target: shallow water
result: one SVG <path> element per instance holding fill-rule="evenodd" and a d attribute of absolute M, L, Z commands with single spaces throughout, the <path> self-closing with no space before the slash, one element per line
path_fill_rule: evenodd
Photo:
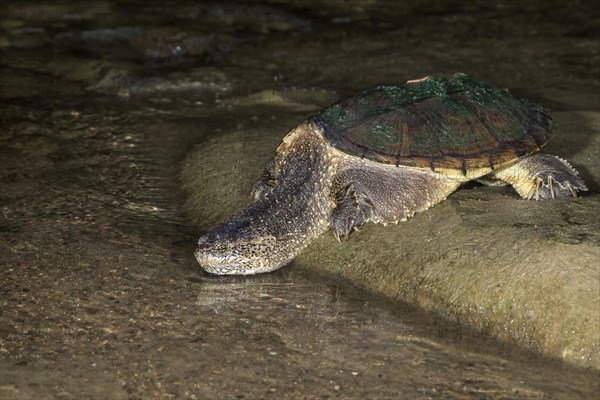
<path fill-rule="evenodd" d="M 0 142 L 0 207 L 0 251 L 2 255 L 0 334 L 0 393 L 3 398 L 424 398 L 590 398 L 599 392 L 596 372 L 562 364 L 409 305 L 353 288 L 353 283 L 293 265 L 273 274 L 243 278 L 215 278 L 201 273 L 192 255 L 198 235 L 241 205 L 240 197 L 227 194 L 231 187 L 216 188 L 214 198 L 202 200 L 223 205 L 210 215 L 185 211 L 197 190 L 181 187 L 180 175 L 192 149 L 207 149 L 226 132 L 249 131 L 222 162 L 235 165 L 235 150 L 254 145 L 262 129 L 284 133 L 318 109 L 340 97 L 377 84 L 402 81 L 431 72 L 442 75 L 465 70 L 560 110 L 586 112 L 597 118 L 598 62 L 597 20 L 587 3 L 563 11 L 561 3 L 527 4 L 527 12 L 509 4 L 493 7 L 471 2 L 451 5 L 380 2 L 331 3 L 311 10 L 298 3 L 258 3 L 242 6 L 217 3 L 164 5 L 102 1 L 86 4 L 9 3 L 1 5 L 2 91 Z M 593 193 L 598 190 L 598 160 L 576 148 L 570 150 L 587 169 L 583 171 Z M 243 171 L 227 168 L 236 191 L 247 190 L 234 182 Z M 213 165 L 195 172 L 208 181 Z M 273 149 L 265 146 L 251 151 L 267 156 Z"/>

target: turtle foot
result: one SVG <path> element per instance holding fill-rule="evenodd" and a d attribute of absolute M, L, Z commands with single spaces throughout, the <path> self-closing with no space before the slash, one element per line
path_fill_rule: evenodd
<path fill-rule="evenodd" d="M 341 238 L 349 235 L 353 229 L 365 223 L 371 214 L 372 205 L 368 199 L 363 195 L 356 192 L 354 185 L 350 184 L 340 191 L 337 196 L 336 206 L 332 213 L 332 218 L 331 222 L 335 238 L 341 242 Z"/>
<path fill-rule="evenodd" d="M 535 200 L 545 200 L 571 196 L 577 197 L 577 191 L 584 191 L 588 190 L 585 184 L 577 175 L 574 169 L 567 164 L 572 169 L 566 173 L 562 171 L 543 172 L 539 174 L 534 178 L 535 186 L 535 190 L 532 196 Z"/>
<path fill-rule="evenodd" d="M 524 157 L 518 161 L 512 166 L 495 173 L 495 177 L 511 184 L 522 197 L 526 199 L 544 200 L 570 196 L 577 197 L 577 192 L 588 190 L 583 180 L 578 176 L 578 172 L 564 159 L 551 155 L 538 153 L 530 156 Z"/>

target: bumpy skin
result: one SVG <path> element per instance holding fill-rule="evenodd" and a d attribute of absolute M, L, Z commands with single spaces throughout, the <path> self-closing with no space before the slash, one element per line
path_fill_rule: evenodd
<path fill-rule="evenodd" d="M 199 263 L 207 272 L 220 275 L 265 273 L 277 269 L 289 262 L 313 240 L 331 227 L 338 239 L 351 233 L 352 229 L 368 222 L 388 224 L 405 220 L 417 212 L 423 211 L 444 199 L 462 183 L 482 176 L 463 177 L 449 176 L 431 171 L 383 164 L 347 155 L 330 146 L 324 138 L 322 129 L 316 124 L 307 121 L 288 134 L 278 149 L 276 160 L 254 187 L 255 203 L 201 238 L 195 254 Z M 555 198 L 573 195 L 578 191 L 587 189 L 575 170 L 565 161 L 551 155 L 535 154 L 520 159 L 508 166 L 489 175 L 492 179 L 500 179 L 510 184 L 525 198 Z"/>
<path fill-rule="evenodd" d="M 338 173 L 333 180 L 332 186 L 335 194 L 334 208 L 331 214 L 331 221 L 334 234 L 338 239 L 349 234 L 353 228 L 368 222 L 387 224 L 405 221 L 417 212 L 423 211 L 442 200 L 459 186 L 460 181 L 447 178 L 432 172 L 413 169 L 393 167 L 367 161 L 356 161 L 352 165 Z"/>
<path fill-rule="evenodd" d="M 303 123 L 285 137 L 283 143 L 278 147 L 276 160 L 254 187 L 255 203 L 248 208 L 219 226 L 207 235 L 200 238 L 195 255 L 201 266 L 208 272 L 221 275 L 234 274 L 253 274 L 272 271 L 284 265 L 292 259 L 314 239 L 328 229 L 332 205 L 330 197 L 331 177 L 337 172 L 336 163 L 332 163 L 329 147 L 323 139 L 319 140 L 317 133 L 309 123 Z"/>
<path fill-rule="evenodd" d="M 516 99 L 506 90 L 470 78 L 462 73 L 448 79 L 423 78 L 398 86 L 382 86 L 336 103 L 290 131 L 278 148 L 276 158 L 253 188 L 255 203 L 199 240 L 196 258 L 207 272 L 218 274 L 254 274 L 272 271 L 288 263 L 314 239 L 331 227 L 337 240 L 350 234 L 353 229 L 365 223 L 398 223 L 444 199 L 465 181 L 474 180 L 490 183 L 501 181 L 511 185 L 525 199 L 550 199 L 573 195 L 587 187 L 567 161 L 554 156 L 534 153 L 550 139 L 553 120 L 541 106 Z"/>
<path fill-rule="evenodd" d="M 588 190 L 584 182 L 578 177 L 578 173 L 567 161 L 555 156 L 544 154 L 535 154 L 519 160 L 513 165 L 499 171 L 491 175 L 494 177 L 512 185 L 517 192 L 525 199 L 545 200 L 569 196 L 576 196 L 577 191 Z"/>
<path fill-rule="evenodd" d="M 322 127 L 307 121 L 288 134 L 277 150 L 277 156 L 273 165 L 268 168 L 253 189 L 255 203 L 199 239 L 196 259 L 207 272 L 220 275 L 237 274 L 253 274 L 273 271 L 289 262 L 314 239 L 333 226 L 337 238 L 348 235 L 353 228 L 367 222 L 396 223 L 440 201 L 455 189 L 461 183 L 428 171 L 414 170 L 381 164 L 343 154 L 329 145 L 323 136 Z"/>

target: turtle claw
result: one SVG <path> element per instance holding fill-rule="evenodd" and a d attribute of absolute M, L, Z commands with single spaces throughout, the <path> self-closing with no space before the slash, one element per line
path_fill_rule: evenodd
<path fill-rule="evenodd" d="M 577 197 L 576 191 L 574 191 L 572 187 L 569 185 L 568 187 L 571 192 L 571 193 L 573 197 Z"/>
<path fill-rule="evenodd" d="M 336 239 L 341 243 L 342 239 L 343 238 L 348 236 L 352 230 L 355 222 L 354 218 L 349 215 L 338 215 L 333 221 L 332 225 L 333 227 L 333 232 Z"/>
<path fill-rule="evenodd" d="M 341 243 L 341 239 L 340 235 L 336 229 L 334 229 L 333 232 L 334 236 L 339 243 Z"/>
<path fill-rule="evenodd" d="M 365 196 L 357 192 L 351 183 L 341 189 L 336 196 L 336 206 L 332 212 L 331 223 L 336 239 L 340 242 L 343 237 L 346 237 L 354 230 L 358 231 L 357 227 L 365 223 L 368 219 L 371 213 L 372 205 L 369 199 Z"/>

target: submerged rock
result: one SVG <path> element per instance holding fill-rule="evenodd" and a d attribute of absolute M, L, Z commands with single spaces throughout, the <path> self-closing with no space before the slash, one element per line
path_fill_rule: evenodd
<path fill-rule="evenodd" d="M 599 113 L 554 113 L 559 125 L 555 139 L 544 151 L 568 158 L 579 168 L 590 189 L 584 197 L 547 202 L 522 200 L 510 187 L 473 187 L 459 190 L 442 203 L 397 226 L 366 225 L 340 245 L 329 232 L 320 237 L 286 268 L 301 268 L 343 279 L 388 298 L 410 302 L 449 318 L 474 327 L 476 332 L 493 336 L 577 365 L 600 368 L 600 316 L 598 312 L 600 301 L 600 234 L 598 229 L 600 198 L 597 194 L 600 178 L 596 153 L 597 147 Z M 251 202 L 250 188 L 274 153 L 275 148 L 286 132 L 272 129 L 245 128 L 220 135 L 198 146 L 187 158 L 182 171 L 183 184 L 189 195 L 187 205 L 190 214 L 205 231 Z M 288 126 L 295 126 L 296 115 Z M 277 121 L 287 120 L 284 114 Z"/>

